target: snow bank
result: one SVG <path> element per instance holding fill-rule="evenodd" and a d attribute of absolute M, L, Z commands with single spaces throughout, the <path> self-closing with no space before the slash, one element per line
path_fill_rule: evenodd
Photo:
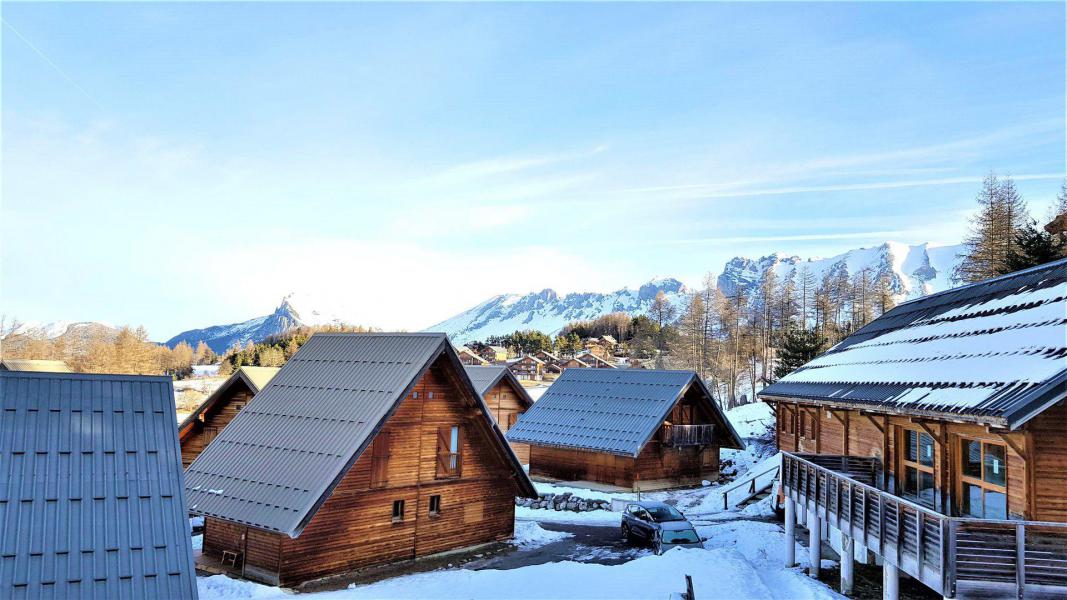
<path fill-rule="evenodd" d="M 540 547 L 566 538 L 573 537 L 573 533 L 545 530 L 535 522 L 527 521 L 520 521 L 515 523 L 515 533 L 511 543 L 523 549 L 531 549 Z"/>
<path fill-rule="evenodd" d="M 822 600 L 841 597 L 795 570 L 761 568 L 735 549 L 716 548 L 711 550 L 691 549 L 674 549 L 661 556 L 649 555 L 615 566 L 570 562 L 550 563 L 509 570 L 453 570 L 416 574 L 336 591 L 300 595 L 317 600 L 402 599 L 417 598 L 422 600 L 463 598 L 473 600 L 535 599 L 540 600 L 587 598 L 634 599 L 664 598 L 685 588 L 685 574 L 692 575 L 698 597 L 763 600 L 792 599 Z M 216 576 L 199 580 L 200 599 L 204 600 L 227 599 L 279 599 L 288 597 L 282 590 Z"/>
<path fill-rule="evenodd" d="M 545 509 L 533 509 L 526 507 L 516 506 L 515 511 L 516 521 L 534 521 L 558 523 L 564 523 L 595 526 L 608 526 L 621 527 L 621 513 L 599 510 L 584 512 L 560 511 Z"/>

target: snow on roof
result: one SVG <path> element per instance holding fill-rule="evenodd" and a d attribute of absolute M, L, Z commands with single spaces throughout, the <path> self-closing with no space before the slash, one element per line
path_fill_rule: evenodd
<path fill-rule="evenodd" d="M 824 400 L 839 403 L 878 404 L 907 411 L 942 412 L 981 417 L 1016 427 L 1067 394 L 1063 381 L 1067 378 L 1067 259 L 907 302 L 884 314 L 827 352 L 760 392 L 765 396 Z"/>

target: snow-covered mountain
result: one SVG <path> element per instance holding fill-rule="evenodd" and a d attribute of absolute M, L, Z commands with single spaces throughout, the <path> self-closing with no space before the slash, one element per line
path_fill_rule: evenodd
<path fill-rule="evenodd" d="M 0 337 L 13 336 L 23 336 L 35 338 L 54 339 L 63 338 L 69 342 L 77 342 L 84 341 L 96 333 L 101 333 L 107 335 L 113 335 L 118 332 L 118 328 L 108 323 L 89 321 L 80 321 L 76 322 L 60 320 L 49 322 L 35 322 L 21 323 L 0 332 Z"/>
<path fill-rule="evenodd" d="M 447 332 L 455 343 L 460 344 L 473 340 L 483 340 L 493 335 L 503 335 L 519 330 L 533 329 L 554 335 L 568 323 L 578 320 L 588 320 L 614 312 L 625 312 L 636 315 L 646 313 L 657 294 L 662 291 L 679 312 L 684 304 L 687 289 L 680 281 L 670 278 L 656 278 L 636 289 L 625 288 L 609 293 L 573 293 L 561 296 L 551 289 L 523 295 L 509 294 L 495 296 L 482 303 L 447 320 L 428 328 L 427 331 Z"/>
<path fill-rule="evenodd" d="M 803 259 L 778 253 L 756 259 L 736 257 L 727 262 L 717 281 L 717 287 L 728 295 L 733 294 L 739 286 L 752 286 L 757 284 L 767 270 L 773 268 L 780 281 L 792 277 L 794 272 L 806 267 L 818 283 L 826 273 L 845 270 L 850 276 L 866 268 L 875 279 L 887 274 L 895 294 L 902 300 L 952 288 L 951 273 L 958 260 L 956 255 L 962 251 L 961 245 L 937 246 L 926 243 L 911 246 L 895 242 L 887 242 L 881 246 L 855 249 L 832 257 Z"/>
<path fill-rule="evenodd" d="M 250 341 L 255 342 L 261 341 L 271 336 L 300 326 L 343 325 L 346 321 L 336 313 L 310 308 L 319 304 L 309 298 L 292 294 L 284 297 L 273 313 L 241 322 L 185 331 L 167 340 L 166 345 L 172 348 L 184 340 L 195 348 L 200 341 L 204 341 L 214 352 L 221 353 L 236 344 L 243 345 Z"/>

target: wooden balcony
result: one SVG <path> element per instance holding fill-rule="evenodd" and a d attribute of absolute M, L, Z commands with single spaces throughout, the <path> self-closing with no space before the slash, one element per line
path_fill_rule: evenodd
<path fill-rule="evenodd" d="M 710 424 L 706 425 L 680 425 L 664 424 L 663 426 L 661 442 L 667 446 L 676 447 L 702 445 L 707 445 L 713 443 L 714 437 L 714 425 Z"/>
<path fill-rule="evenodd" d="M 830 525 L 882 557 L 886 561 L 948 598 L 980 597 L 1067 598 L 1067 523 L 971 519 L 947 516 L 875 487 L 881 467 L 877 459 L 843 456 L 801 455 L 782 452 L 781 480 L 784 494 L 816 514 Z"/>

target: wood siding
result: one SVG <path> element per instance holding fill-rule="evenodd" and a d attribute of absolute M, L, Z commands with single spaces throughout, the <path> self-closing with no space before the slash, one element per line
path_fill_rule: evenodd
<path fill-rule="evenodd" d="M 520 396 L 507 379 L 503 379 L 485 394 L 484 399 L 492 414 L 502 431 L 507 432 L 527 409 L 520 400 Z M 523 464 L 530 464 L 530 448 L 528 444 L 516 443 L 510 443 L 512 448 Z"/>
<path fill-rule="evenodd" d="M 199 455 L 215 436 L 224 429 L 243 407 L 247 405 L 252 399 L 254 394 L 242 380 L 237 380 L 232 384 L 223 397 L 219 398 L 214 405 L 204 411 L 199 420 L 191 425 L 187 432 L 183 432 L 180 439 L 183 468 L 187 468 Z"/>
<path fill-rule="evenodd" d="M 245 552 L 249 566 L 267 570 L 273 565 L 280 585 L 289 585 L 364 568 L 509 538 L 513 534 L 514 498 L 518 492 L 510 466 L 492 444 L 487 423 L 476 408 L 462 402 L 454 374 L 442 359 L 419 381 L 381 430 L 390 437 L 385 487 L 370 488 L 375 461 L 369 448 L 363 453 L 298 537 L 292 538 L 279 534 L 255 532 L 272 540 L 277 546 L 261 543 Z M 461 476 L 439 480 L 437 471 L 438 429 L 461 425 Z M 205 536 L 204 553 L 219 553 L 238 542 L 232 530 L 235 526 L 208 519 L 207 530 L 219 533 Z M 393 520 L 393 505 L 396 500 L 404 500 L 404 517 L 398 521 Z M 441 509 L 435 516 L 429 513 L 430 497 L 440 495 Z"/>
<path fill-rule="evenodd" d="M 958 514 L 960 477 L 959 458 L 961 439 L 975 439 L 1004 446 L 1006 451 L 1007 483 L 1007 509 L 1009 518 L 1034 520 L 1067 521 L 1067 454 L 1067 410 L 1063 403 L 1047 411 L 1023 427 L 1022 431 L 1002 432 L 981 425 L 923 418 L 865 413 L 859 410 L 828 410 L 824 407 L 779 401 L 776 406 L 778 429 L 776 438 L 780 451 L 879 458 L 884 468 L 879 487 L 896 492 L 900 489 L 898 474 L 901 457 L 897 449 L 903 432 L 910 429 L 925 433 L 934 439 L 934 479 L 938 491 L 933 508 L 946 514 Z M 815 415 L 815 432 L 802 436 L 800 420 L 802 414 Z"/>

